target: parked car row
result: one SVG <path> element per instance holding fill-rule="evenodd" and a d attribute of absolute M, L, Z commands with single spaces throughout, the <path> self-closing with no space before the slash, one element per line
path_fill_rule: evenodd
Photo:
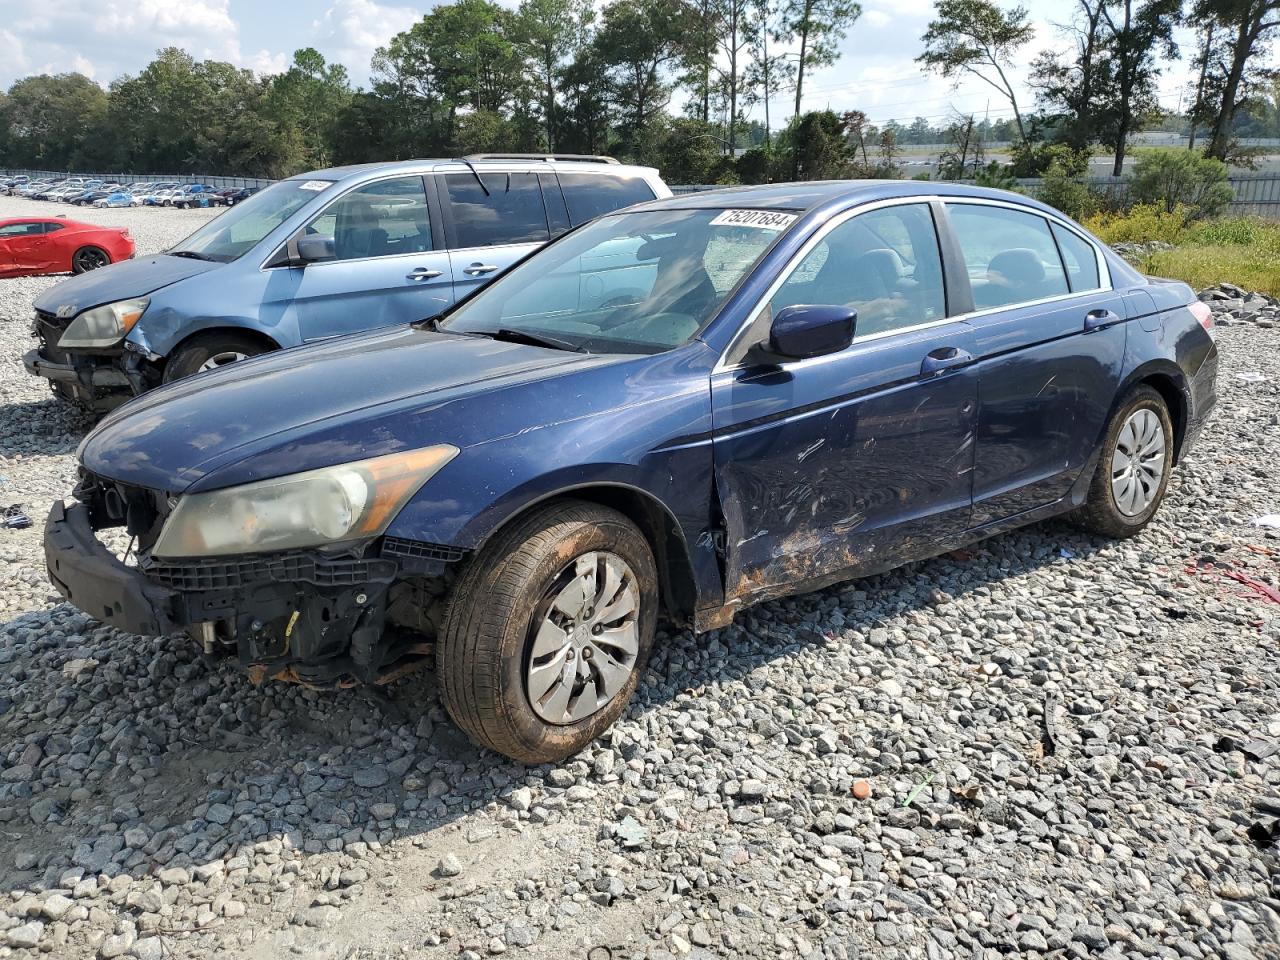
<path fill-rule="evenodd" d="M 672 197 L 653 171 L 601 163 L 470 158 L 325 170 L 284 181 L 210 222 L 169 252 L 64 282 L 36 301 L 39 347 L 26 362 L 62 395 L 98 404 L 126 383 L 125 397 L 177 379 L 111 412 L 82 443 L 75 500 L 53 505 L 44 534 L 49 575 L 58 592 L 92 616 L 138 635 L 187 631 L 206 654 L 233 657 L 254 676 L 329 687 L 388 682 L 432 657 L 448 713 L 477 743 L 529 764 L 563 759 L 602 734 L 627 707 L 654 645 L 659 614 L 699 632 L 723 626 L 746 606 L 920 560 L 1035 521 L 1064 514 L 1103 537 L 1133 537 L 1149 523 L 1214 405 L 1217 358 L 1210 311 L 1185 284 L 1144 278 L 1075 222 L 1036 200 L 998 190 L 916 181 L 861 181 L 774 185 Z M 137 563 L 126 566 L 97 536 L 121 527 Z"/>
<path fill-rule="evenodd" d="M 112 207 L 155 206 L 187 209 L 214 206 L 231 206 L 259 192 L 257 187 L 218 188 L 205 184 L 181 184 L 175 181 L 120 183 L 82 177 L 69 177 L 57 180 L 41 180 L 23 176 L 0 178 L 0 192 L 31 199 L 67 203 L 79 206 Z"/>

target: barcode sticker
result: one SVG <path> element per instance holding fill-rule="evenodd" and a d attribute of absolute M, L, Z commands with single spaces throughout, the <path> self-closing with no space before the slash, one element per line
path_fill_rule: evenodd
<path fill-rule="evenodd" d="M 714 226 L 736 226 L 781 231 L 787 229 L 797 218 L 796 214 L 765 210 L 741 209 L 731 209 L 720 212 L 710 223 Z"/>
<path fill-rule="evenodd" d="M 309 180 L 299 185 L 299 189 L 317 192 L 323 191 L 332 185 L 330 181 L 316 180 Z"/>

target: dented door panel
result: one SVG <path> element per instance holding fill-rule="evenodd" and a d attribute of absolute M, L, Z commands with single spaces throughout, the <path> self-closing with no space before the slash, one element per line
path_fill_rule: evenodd
<path fill-rule="evenodd" d="M 960 536 L 969 525 L 978 382 L 971 367 L 961 366 L 930 376 L 922 375 L 922 362 L 931 351 L 972 348 L 972 330 L 960 321 L 861 342 L 831 357 L 772 368 L 742 369 L 717 374 L 713 386 L 714 448 L 717 490 L 724 511 L 727 602 L 744 604 L 809 585 L 843 579 L 937 552 L 937 544 Z"/>
<path fill-rule="evenodd" d="M 974 478 L 974 525 L 992 522 L 1056 502 L 1065 496 L 1098 444 L 1119 383 L 1124 361 L 1127 309 L 1121 294 L 1111 291 L 1100 291 L 1052 303 L 1018 307 L 972 319 L 977 338 L 981 397 Z M 1113 320 L 1086 333 L 1085 318 L 1091 313 L 1109 311 Z"/>

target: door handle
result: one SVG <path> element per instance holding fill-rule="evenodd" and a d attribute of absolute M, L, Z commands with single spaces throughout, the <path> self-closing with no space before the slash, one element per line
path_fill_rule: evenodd
<path fill-rule="evenodd" d="M 483 264 L 479 262 L 474 262 L 463 270 L 464 273 L 471 276 L 481 275 L 493 272 L 498 269 L 498 265 L 487 264 Z"/>
<path fill-rule="evenodd" d="M 442 271 L 428 268 L 416 268 L 406 275 L 406 279 L 413 280 L 425 280 L 437 278 L 442 276 Z"/>
<path fill-rule="evenodd" d="M 1098 309 L 1086 313 L 1083 324 L 1083 331 L 1088 332 L 1120 322 L 1122 318 L 1110 309 Z"/>
<path fill-rule="evenodd" d="M 921 364 L 921 375 L 926 376 L 932 376 L 943 372 L 949 369 L 961 366 L 972 362 L 973 358 L 971 354 L 962 349 L 954 347 L 942 347 L 934 350 L 927 354 Z"/>

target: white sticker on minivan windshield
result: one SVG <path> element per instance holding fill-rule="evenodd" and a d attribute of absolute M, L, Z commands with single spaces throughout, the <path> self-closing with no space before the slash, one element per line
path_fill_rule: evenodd
<path fill-rule="evenodd" d="M 331 181 L 312 180 L 299 184 L 299 189 L 318 192 L 326 189 L 331 185 Z"/>
<path fill-rule="evenodd" d="M 798 215 L 766 210 L 740 209 L 730 209 L 721 212 L 710 223 L 714 226 L 729 226 L 750 227 L 778 231 L 784 230 L 796 220 Z"/>

